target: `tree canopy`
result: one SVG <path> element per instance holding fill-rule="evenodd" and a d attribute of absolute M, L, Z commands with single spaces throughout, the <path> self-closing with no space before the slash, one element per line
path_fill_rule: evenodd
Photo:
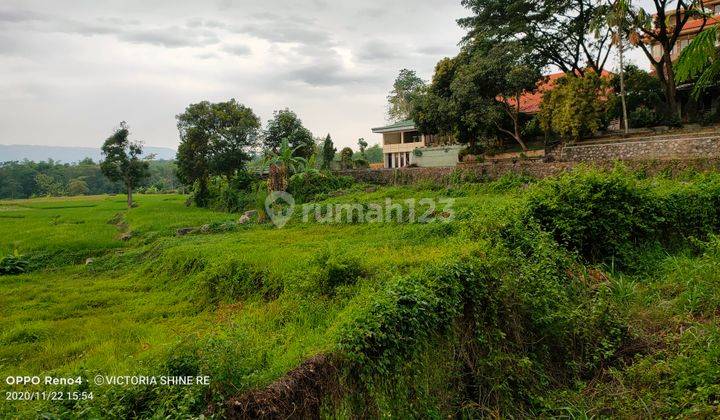
<path fill-rule="evenodd" d="M 293 154 L 298 157 L 309 158 L 314 152 L 314 140 L 311 132 L 303 126 L 302 122 L 294 112 L 288 109 L 275 111 L 272 119 L 268 121 L 266 128 L 263 135 L 263 145 L 267 151 L 274 153 L 278 153 L 284 140 L 287 140 L 289 147 L 294 151 Z"/>
<path fill-rule="evenodd" d="M 198 190 L 195 194 L 195 201 L 200 207 L 206 204 L 208 178 L 212 175 L 220 175 L 230 178 L 239 171 L 244 169 L 252 157 L 252 150 L 257 144 L 257 139 L 260 127 L 260 120 L 251 109 L 233 100 L 213 104 L 207 101 L 189 105 L 183 113 L 177 116 L 180 143 L 177 154 L 178 174 L 181 181 L 189 186 L 198 181 Z"/>
<path fill-rule="evenodd" d="M 393 88 L 387 98 L 388 102 L 388 116 L 390 120 L 397 121 L 405 120 L 410 118 L 412 103 L 412 96 L 425 86 L 424 81 L 418 76 L 414 70 L 402 69 L 399 74 L 394 83 Z"/>
<path fill-rule="evenodd" d="M 473 144 L 480 139 L 506 135 L 518 142 L 522 148 L 527 149 L 521 135 L 520 95 L 535 90 L 541 78 L 541 64 L 537 63 L 534 56 L 526 52 L 523 45 L 517 42 L 497 44 L 489 40 L 476 40 L 470 45 L 466 45 L 457 57 L 442 59 L 437 65 L 431 85 L 416 95 L 413 104 L 412 116 L 421 133 L 451 135 L 460 142 Z"/>
<path fill-rule="evenodd" d="M 336 151 L 332 139 L 329 133 L 323 141 L 322 152 L 322 168 L 327 170 L 331 168 L 331 163 L 334 159 Z"/>
<path fill-rule="evenodd" d="M 100 165 L 102 172 L 109 180 L 122 182 L 125 187 L 127 194 L 127 202 L 129 207 L 133 206 L 132 195 L 133 189 L 149 177 L 149 163 L 140 157 L 143 152 L 141 143 L 136 141 L 129 140 L 129 128 L 125 122 L 121 122 L 120 126 L 104 143 L 102 147 L 102 154 L 104 158 Z"/>
<path fill-rule="evenodd" d="M 553 65 L 568 73 L 584 74 L 587 68 L 599 74 L 606 65 L 611 48 L 610 31 L 606 28 L 600 32 L 592 30 L 593 22 L 600 10 L 602 3 L 595 0 L 462 0 L 462 4 L 474 14 L 470 17 L 459 19 L 459 24 L 469 31 L 463 42 L 471 43 L 479 39 L 486 39 L 496 42 L 519 42 L 545 65 Z"/>

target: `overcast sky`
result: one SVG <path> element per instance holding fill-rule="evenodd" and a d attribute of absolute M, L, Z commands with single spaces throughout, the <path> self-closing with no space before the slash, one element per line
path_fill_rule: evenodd
<path fill-rule="evenodd" d="M 373 144 L 380 140 L 369 128 L 385 124 L 386 96 L 400 68 L 414 68 L 423 79 L 430 79 L 436 61 L 456 54 L 463 33 L 454 21 L 467 13 L 456 0 L 316 0 L 294 1 L 272 0 L 211 0 L 205 1 L 159 0 L 75 0 L 0 0 L 0 144 L 22 144 L 88 146 L 98 147 L 122 119 L 129 123 L 135 138 L 153 146 L 177 147 L 178 139 L 175 118 L 188 104 L 203 100 L 222 101 L 234 98 L 253 109 L 265 123 L 276 109 L 291 108 L 317 137 L 330 133 L 338 146 L 355 146 L 359 136 Z"/>

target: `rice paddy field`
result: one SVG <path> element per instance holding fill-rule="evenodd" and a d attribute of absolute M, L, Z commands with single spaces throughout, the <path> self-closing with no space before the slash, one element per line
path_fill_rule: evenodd
<path fill-rule="evenodd" d="M 548 227 L 533 236 L 513 233 L 512 246 L 495 244 L 495 238 L 508 237 L 529 203 L 548 184 L 517 177 L 490 183 L 380 187 L 356 186 L 323 199 L 320 204 L 379 203 L 391 200 L 452 198 L 453 219 L 421 223 L 305 223 L 297 213 L 282 230 L 269 223 L 231 224 L 240 216 L 185 205 L 185 195 L 138 195 L 136 208 L 127 209 L 123 195 L 0 201 L 0 253 L 22 255 L 28 262 L 28 273 L 0 276 L 0 376 L 3 380 L 0 418 L 251 416 L 232 405 L 232 401 L 263 402 L 251 394 L 282 380 L 311 358 L 327 354 L 339 360 L 335 395 L 326 388 L 310 417 L 472 417 L 527 416 L 598 417 L 716 416 L 720 391 L 720 333 L 717 322 L 720 306 L 720 241 L 713 235 L 685 235 L 676 247 L 645 242 L 631 267 L 620 267 L 612 260 L 584 260 L 581 252 L 567 251 Z M 165 386 L 97 384 L 96 376 L 208 376 L 210 385 Z M 664 196 L 707 181 L 643 180 L 635 181 Z M 8 376 L 82 378 L 81 385 L 8 384 Z M 18 400 L 18 392 L 69 391 L 62 400 Z M 178 228 L 208 225 L 208 229 L 177 237 Z M 475 346 L 465 346 L 469 329 L 478 336 Z M 468 296 L 482 303 L 469 315 Z M 471 375 L 464 360 L 480 361 Z M 534 343 L 524 342 L 523 330 L 531 331 Z M 464 323 L 471 318 L 479 321 L 471 328 Z M 567 356 L 556 361 L 553 353 Z"/>

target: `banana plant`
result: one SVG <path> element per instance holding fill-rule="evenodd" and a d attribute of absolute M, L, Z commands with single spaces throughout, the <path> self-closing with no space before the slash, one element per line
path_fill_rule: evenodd
<path fill-rule="evenodd" d="M 286 189 L 289 175 L 303 171 L 308 166 L 308 162 L 304 157 L 295 156 L 295 152 L 301 148 L 300 146 L 293 149 L 289 145 L 287 139 L 282 141 L 279 152 L 270 154 L 265 160 L 263 164 L 269 168 L 269 176 L 268 189 L 271 191 L 283 191 Z"/>
<path fill-rule="evenodd" d="M 720 48 L 717 46 L 720 41 L 720 26 L 716 25 L 705 30 L 695 37 L 689 45 L 682 52 L 675 66 L 676 81 L 682 83 L 695 80 L 694 87 L 692 93 L 693 98 L 697 100 L 706 89 L 720 82 Z"/>

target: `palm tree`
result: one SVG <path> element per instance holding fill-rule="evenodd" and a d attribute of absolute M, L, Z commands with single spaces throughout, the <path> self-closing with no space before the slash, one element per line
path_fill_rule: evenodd
<path fill-rule="evenodd" d="M 628 120 L 628 115 L 626 102 L 624 58 L 625 46 L 624 34 L 628 32 L 631 26 L 629 18 L 630 0 L 608 0 L 608 4 L 598 16 L 598 19 L 592 24 L 595 28 L 596 36 L 599 36 L 600 31 L 605 27 L 609 28 L 612 38 L 612 43 L 617 47 L 619 55 L 619 61 L 620 91 L 622 105 L 624 128 L 626 135 L 629 131 Z"/>
<path fill-rule="evenodd" d="M 720 82 L 720 49 L 716 46 L 720 39 L 720 26 L 713 26 L 705 30 L 695 37 L 689 45 L 682 52 L 679 59 L 675 65 L 676 79 L 679 82 L 687 82 L 696 79 L 692 93 L 693 98 L 697 100 L 706 89 Z"/>
<path fill-rule="evenodd" d="M 292 174 L 301 172 L 308 166 L 308 161 L 301 157 L 295 156 L 295 152 L 303 146 L 301 146 L 291 149 L 287 139 L 284 139 L 278 152 L 270 155 L 265 159 L 264 164 L 269 167 L 268 191 L 283 191 L 287 188 L 288 174 Z"/>

